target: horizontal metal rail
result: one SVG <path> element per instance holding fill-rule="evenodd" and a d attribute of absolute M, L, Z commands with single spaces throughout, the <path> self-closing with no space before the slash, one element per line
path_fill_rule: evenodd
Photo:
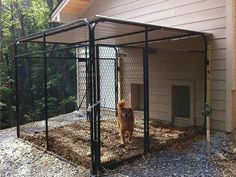
<path fill-rule="evenodd" d="M 77 60 L 86 61 L 86 58 L 82 58 L 78 57 L 80 58 L 76 57 L 46 57 L 46 59 L 58 59 L 73 60 Z M 21 60 L 28 59 L 42 59 L 45 57 L 39 57 L 41 56 L 37 57 L 18 57 L 18 59 L 23 59 Z"/>
<path fill-rule="evenodd" d="M 200 36 L 200 34 L 186 34 L 184 35 L 179 35 L 168 37 L 167 37 L 156 39 L 149 40 L 148 43 L 152 43 L 164 41 L 183 38 L 189 37 Z M 127 43 L 117 45 L 117 47 L 131 46 L 132 45 L 145 44 L 145 41 L 139 41 L 135 42 Z"/>
<path fill-rule="evenodd" d="M 64 50 L 72 49 L 84 47 L 87 47 L 87 45 L 78 45 L 74 46 L 64 47 L 61 48 L 53 49 L 42 51 L 35 52 L 23 54 L 17 55 L 15 56 L 16 58 L 28 56 L 32 55 L 36 55 L 41 54 L 54 52 Z"/>

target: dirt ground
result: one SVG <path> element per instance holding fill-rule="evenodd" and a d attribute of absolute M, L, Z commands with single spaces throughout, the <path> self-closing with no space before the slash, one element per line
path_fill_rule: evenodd
<path fill-rule="evenodd" d="M 81 165 L 89 169 L 90 163 L 90 122 L 85 120 L 72 123 L 73 124 L 66 125 L 49 130 L 49 150 L 58 155 L 63 157 L 77 165 Z M 127 142 L 124 146 L 120 146 L 118 129 L 114 118 L 111 119 L 103 120 L 101 122 L 101 162 L 105 165 L 117 162 L 121 160 L 126 159 L 133 156 L 138 155 L 143 153 L 143 119 L 135 119 L 135 127 L 133 140 L 132 144 Z M 167 127 L 163 125 L 158 126 L 160 127 L 150 127 L 150 146 L 151 151 L 160 150 L 168 147 L 176 143 L 189 139 L 194 136 L 200 133 L 201 130 L 197 128 L 185 128 Z M 40 132 L 22 133 L 21 135 L 23 139 L 41 147 L 45 147 L 45 132 Z"/>

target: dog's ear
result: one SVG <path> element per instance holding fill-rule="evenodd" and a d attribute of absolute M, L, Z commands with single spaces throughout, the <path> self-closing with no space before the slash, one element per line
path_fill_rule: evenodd
<path fill-rule="evenodd" d="M 126 104 L 125 99 L 123 99 L 119 101 L 117 105 L 118 109 L 120 109 L 124 108 Z"/>

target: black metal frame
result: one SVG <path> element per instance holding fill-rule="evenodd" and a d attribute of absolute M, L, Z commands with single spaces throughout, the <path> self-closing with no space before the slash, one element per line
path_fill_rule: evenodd
<path fill-rule="evenodd" d="M 206 88 L 207 72 L 206 68 L 208 64 L 207 53 L 207 38 L 203 33 L 185 30 L 180 30 L 189 34 L 187 34 L 149 40 L 148 35 L 149 31 L 164 29 L 175 31 L 179 29 L 151 25 L 108 18 L 101 17 L 97 19 L 87 20 L 85 19 L 81 20 L 77 23 L 73 23 L 67 26 L 63 26 L 52 30 L 45 31 L 41 33 L 18 39 L 15 45 L 15 69 L 16 91 L 16 107 L 17 129 L 17 137 L 20 137 L 19 107 L 18 84 L 18 58 L 26 58 L 32 55 L 39 54 L 43 54 L 44 64 L 44 76 L 45 98 L 45 116 L 46 138 L 46 149 L 49 150 L 48 131 L 48 117 L 47 94 L 47 53 L 62 50 L 77 48 L 79 45 L 86 46 L 86 89 L 87 111 L 87 116 L 90 121 L 90 130 L 91 152 L 91 175 L 97 175 L 101 166 L 100 151 L 100 103 L 100 92 L 99 63 L 99 45 L 104 46 L 108 46 L 116 48 L 117 47 L 134 47 L 139 44 L 144 44 L 143 51 L 143 71 L 144 93 L 144 154 L 149 152 L 149 103 L 149 76 L 148 53 L 149 42 L 157 42 L 161 41 L 192 36 L 201 36 L 204 42 L 205 64 L 205 69 L 204 103 L 206 102 L 207 94 Z M 89 39 L 88 41 L 84 41 L 78 44 L 71 45 L 71 46 L 58 49 L 47 50 L 47 45 L 46 36 L 57 34 L 77 28 L 83 27 L 87 25 Z M 96 39 L 95 34 L 96 24 L 104 21 L 113 23 L 124 24 L 143 27 L 143 30 L 135 32 L 119 35 L 109 36 L 104 38 Z M 144 34 L 144 40 L 142 41 L 116 45 L 102 44 L 95 45 L 95 41 L 121 37 L 132 35 L 139 33 Z M 20 43 L 30 42 L 43 37 L 43 51 L 24 54 L 18 54 L 18 50 L 17 48 Z M 118 68 L 115 66 L 116 80 L 118 76 Z M 118 89 L 116 89 L 116 103 L 118 100 Z M 87 60 L 87 46 L 89 49 L 89 56 Z M 116 81 L 116 88 L 118 87 L 118 83 Z M 116 59 L 116 65 L 119 63 Z"/>

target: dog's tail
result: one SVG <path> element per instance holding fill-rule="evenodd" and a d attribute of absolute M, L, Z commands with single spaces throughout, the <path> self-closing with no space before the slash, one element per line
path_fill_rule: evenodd
<path fill-rule="evenodd" d="M 125 108 L 126 104 L 125 100 L 123 99 L 119 101 L 117 105 L 117 109 L 120 110 Z"/>

